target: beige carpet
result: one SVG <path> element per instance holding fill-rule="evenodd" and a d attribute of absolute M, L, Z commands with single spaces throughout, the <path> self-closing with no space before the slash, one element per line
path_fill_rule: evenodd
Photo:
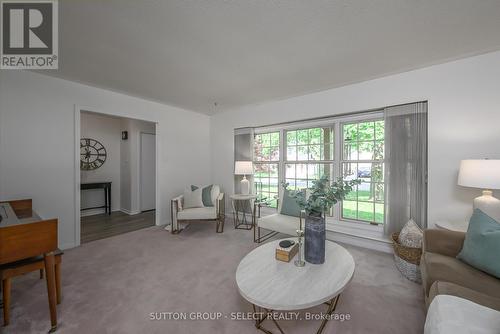
<path fill-rule="evenodd" d="M 85 244 L 78 248 L 67 251 L 63 258 L 63 303 L 58 307 L 59 317 L 59 333 L 226 333 L 234 334 L 259 333 L 250 320 L 230 320 L 231 312 L 250 311 L 251 306 L 239 296 L 235 282 L 235 270 L 242 257 L 256 246 L 252 241 L 252 231 L 235 230 L 227 223 L 224 234 L 216 234 L 214 225 L 193 224 L 180 235 L 172 235 L 157 226 Z M 424 321 L 423 299 L 420 285 L 408 281 L 399 274 L 390 255 L 354 247 L 346 246 L 356 261 L 356 270 L 354 278 L 341 297 L 336 313 L 350 314 L 350 321 L 330 321 L 323 333 L 422 333 Z M 49 318 L 44 281 L 38 279 L 37 272 L 14 280 L 12 294 L 11 325 L 0 329 L 1 333 L 45 333 L 49 328 Z M 162 320 L 150 320 L 150 312 L 220 312 L 230 317 L 212 321 Z M 291 320 L 281 322 L 286 333 L 314 333 L 319 323 L 313 320 L 296 322 Z M 272 323 L 266 322 L 266 326 L 275 331 Z M 308 311 L 321 312 L 322 308 L 316 308 Z"/>

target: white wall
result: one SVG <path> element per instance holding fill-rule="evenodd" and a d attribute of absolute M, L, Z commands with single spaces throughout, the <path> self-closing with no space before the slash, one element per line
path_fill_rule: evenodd
<path fill-rule="evenodd" d="M 91 138 L 97 140 L 105 147 L 107 155 L 105 162 L 100 168 L 88 171 L 80 171 L 80 179 L 82 183 L 99 182 L 112 182 L 111 187 L 112 198 L 111 209 L 113 211 L 120 210 L 120 163 L 121 157 L 120 153 L 122 120 L 116 117 L 111 117 L 98 114 L 81 112 L 81 126 L 80 138 Z M 104 191 L 101 189 L 93 189 L 91 190 L 85 190 L 81 192 L 81 208 L 95 207 L 104 205 Z M 82 211 L 82 216 L 94 214 L 103 213 L 106 209 L 94 209 Z"/>
<path fill-rule="evenodd" d="M 121 209 L 125 212 L 132 214 L 140 213 L 140 132 L 155 134 L 155 125 L 154 123 L 128 119 L 124 119 L 122 123 L 122 129 L 128 131 L 128 139 L 121 142 L 121 151 L 122 155 L 121 164 L 122 180 L 121 178 L 122 186 Z"/>
<path fill-rule="evenodd" d="M 31 72 L 13 70 L 0 72 L 0 199 L 33 198 L 34 209 L 44 218 L 59 217 L 59 243 L 61 248 L 69 248 L 77 244 L 75 228 L 75 180 L 78 176 L 75 172 L 75 105 L 85 106 L 86 110 L 157 122 L 158 154 L 159 169 L 157 182 L 159 186 L 157 200 L 161 225 L 170 222 L 169 199 L 182 192 L 186 184 L 204 184 L 209 182 L 210 170 L 206 166 L 210 160 L 209 117 L 204 115 L 169 106 Z M 205 162 L 205 168 L 200 168 L 200 161 Z"/>
<path fill-rule="evenodd" d="M 462 188 L 456 185 L 459 160 L 469 158 L 493 158 L 500 159 L 500 52 L 488 54 L 448 63 L 340 88 L 264 104 L 244 107 L 215 115 L 211 119 L 212 161 L 212 181 L 222 185 L 227 192 L 233 188 L 233 129 L 239 127 L 256 126 L 352 112 L 417 101 L 428 100 L 429 120 L 428 134 L 429 144 L 429 222 L 431 226 L 438 219 L 463 220 L 471 213 L 472 199 L 480 194 L 479 190 Z"/>

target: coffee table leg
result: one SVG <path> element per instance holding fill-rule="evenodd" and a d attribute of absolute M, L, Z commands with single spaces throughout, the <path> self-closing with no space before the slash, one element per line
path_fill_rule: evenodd
<path fill-rule="evenodd" d="M 263 332 L 267 334 L 275 334 L 261 325 L 269 317 L 269 314 L 273 312 L 273 310 L 268 310 L 264 308 L 259 307 L 253 304 L 252 304 L 254 315 L 259 315 L 258 319 L 255 320 L 255 327 Z M 325 318 L 322 321 L 320 326 L 316 332 L 316 334 L 321 334 L 330 318 L 336 309 L 338 302 L 340 298 L 340 294 L 328 302 L 323 303 L 328 305 Z M 284 332 L 278 323 L 274 318 L 269 318 L 275 325 L 278 329 L 281 334 L 285 334 Z"/>
<path fill-rule="evenodd" d="M 321 324 L 317 332 L 315 333 L 320 334 L 323 332 L 323 331 L 331 315 L 332 315 L 336 308 L 340 297 L 340 295 L 337 296 L 328 302 L 324 303 L 329 306 L 326 312 L 327 316 L 325 319 L 323 319 Z"/>
<path fill-rule="evenodd" d="M 272 310 L 266 310 L 268 309 L 258 307 L 256 305 L 252 304 L 254 315 L 259 313 L 259 319 L 255 319 L 255 327 L 263 332 L 267 334 L 274 334 L 274 333 L 263 327 L 261 324 L 268 318 L 269 314 L 273 312 Z M 284 332 L 277 322 L 274 318 L 269 319 L 273 322 L 280 332 L 281 334 L 285 334 Z M 259 310 L 260 311 L 257 311 L 257 307 Z"/>

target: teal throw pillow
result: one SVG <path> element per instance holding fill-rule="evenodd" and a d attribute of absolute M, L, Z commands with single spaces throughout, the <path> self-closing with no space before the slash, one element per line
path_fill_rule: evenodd
<path fill-rule="evenodd" d="M 471 217 L 462 250 L 458 255 L 457 258 L 476 268 L 494 276 L 500 279 L 500 223 L 489 216 L 479 209 L 476 209 Z"/>
<path fill-rule="evenodd" d="M 290 196 L 290 191 L 286 188 L 283 192 L 283 196 L 281 210 L 281 214 L 290 216 L 299 217 L 300 217 L 301 208 L 299 206 L 296 201 L 296 199 Z"/>
<path fill-rule="evenodd" d="M 202 190 L 202 200 L 205 207 L 213 207 L 214 205 L 212 201 L 211 193 L 213 184 L 205 187 Z M 194 185 L 191 185 L 191 190 L 193 191 L 197 189 L 198 189 L 198 187 Z"/>

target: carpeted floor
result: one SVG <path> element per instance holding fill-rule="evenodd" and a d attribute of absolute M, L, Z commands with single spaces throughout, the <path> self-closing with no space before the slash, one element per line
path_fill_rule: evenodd
<path fill-rule="evenodd" d="M 250 320 L 232 320 L 231 312 L 251 312 L 251 307 L 238 293 L 235 281 L 235 270 L 242 257 L 256 246 L 252 241 L 252 231 L 235 230 L 228 223 L 223 234 L 216 234 L 214 224 L 193 224 L 179 235 L 172 235 L 157 226 L 85 244 L 78 248 L 67 251 L 63 258 L 63 303 L 58 306 L 59 322 L 58 333 L 223 333 L 234 334 L 259 333 Z M 421 286 L 406 280 L 398 272 L 390 255 L 349 246 L 345 246 L 353 254 L 356 264 L 355 276 L 341 297 L 336 313 L 351 316 L 349 321 L 329 321 L 323 333 L 403 333 L 407 334 L 422 333 L 425 319 Z M 0 333 L 45 333 L 49 328 L 49 318 L 44 281 L 38 279 L 38 272 L 14 280 L 12 293 L 11 324 L 7 327 L 0 327 Z M 188 317 L 194 312 L 219 312 L 228 317 L 217 320 L 150 320 L 150 312 L 186 312 Z M 286 333 L 315 333 L 319 322 L 315 320 L 301 321 L 290 320 L 280 322 Z M 323 307 L 307 310 L 316 313 L 322 312 Z M 272 323 L 266 322 L 266 326 L 275 331 Z"/>

